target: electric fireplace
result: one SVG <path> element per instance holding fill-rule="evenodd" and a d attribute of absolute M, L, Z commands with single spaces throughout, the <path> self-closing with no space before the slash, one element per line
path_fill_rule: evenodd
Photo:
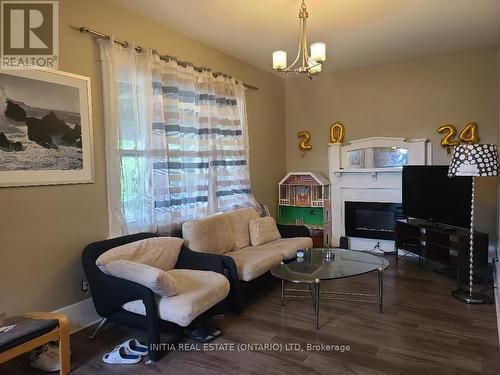
<path fill-rule="evenodd" d="M 400 203 L 361 202 L 357 201 L 345 201 L 345 235 L 349 237 L 353 237 L 388 240 L 394 240 L 395 236 L 395 220 L 403 218 L 402 211 L 402 204 Z"/>

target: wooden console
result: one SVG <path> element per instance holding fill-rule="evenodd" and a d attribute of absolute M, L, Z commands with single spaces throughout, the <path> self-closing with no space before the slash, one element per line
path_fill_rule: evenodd
<path fill-rule="evenodd" d="M 395 250 L 401 249 L 406 251 L 456 270 L 457 274 L 457 279 L 468 277 L 469 267 L 470 239 L 470 234 L 468 230 L 448 226 L 440 224 L 436 226 L 429 222 L 423 220 L 413 219 L 405 219 L 401 220 L 396 220 L 395 233 Z M 474 269 L 475 273 L 481 273 L 487 269 L 488 263 L 488 234 L 475 231 L 474 237 Z M 396 250 L 396 260 L 399 258 Z"/>

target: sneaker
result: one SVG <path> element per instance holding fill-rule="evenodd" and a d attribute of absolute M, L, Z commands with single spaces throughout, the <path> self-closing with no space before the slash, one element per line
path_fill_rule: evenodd
<path fill-rule="evenodd" d="M 51 343 L 42 346 L 32 351 L 30 355 L 31 363 L 32 367 L 43 371 L 50 372 L 59 371 L 60 368 L 59 363 L 59 348 L 55 345 Z"/>

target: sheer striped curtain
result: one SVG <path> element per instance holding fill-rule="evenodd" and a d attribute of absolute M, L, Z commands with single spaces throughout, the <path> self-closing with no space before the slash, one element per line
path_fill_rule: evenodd
<path fill-rule="evenodd" d="M 189 64 L 177 62 L 175 58 L 160 59 L 158 55 L 150 52 L 137 53 L 133 48 L 124 48 L 106 41 L 99 41 L 104 100 L 110 232 L 111 236 L 150 230 L 168 232 L 179 226 L 182 222 L 218 212 L 256 205 L 250 191 L 248 133 L 247 129 L 244 86 L 233 78 L 220 75 L 216 77 L 207 69 L 199 71 Z"/>
<path fill-rule="evenodd" d="M 178 63 L 175 58 L 160 60 L 158 56 L 154 56 L 153 73 L 153 145 L 156 155 L 153 165 L 153 184 L 155 188 L 154 204 L 160 231 L 168 230 L 170 225 L 205 216 L 212 213 L 231 210 L 238 207 L 246 207 L 254 204 L 250 191 L 245 101 L 245 93 L 243 85 L 234 79 L 220 75 L 216 77 L 208 70 L 196 71 L 192 65 Z"/>

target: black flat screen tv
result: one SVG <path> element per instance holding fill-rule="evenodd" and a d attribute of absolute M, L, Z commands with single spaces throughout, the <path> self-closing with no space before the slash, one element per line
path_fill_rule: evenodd
<path fill-rule="evenodd" d="M 447 177 L 448 166 L 404 166 L 402 176 L 402 203 L 403 214 L 408 217 L 422 219 L 437 223 L 464 228 L 470 227 L 470 212 L 472 188 L 472 177 Z"/>

